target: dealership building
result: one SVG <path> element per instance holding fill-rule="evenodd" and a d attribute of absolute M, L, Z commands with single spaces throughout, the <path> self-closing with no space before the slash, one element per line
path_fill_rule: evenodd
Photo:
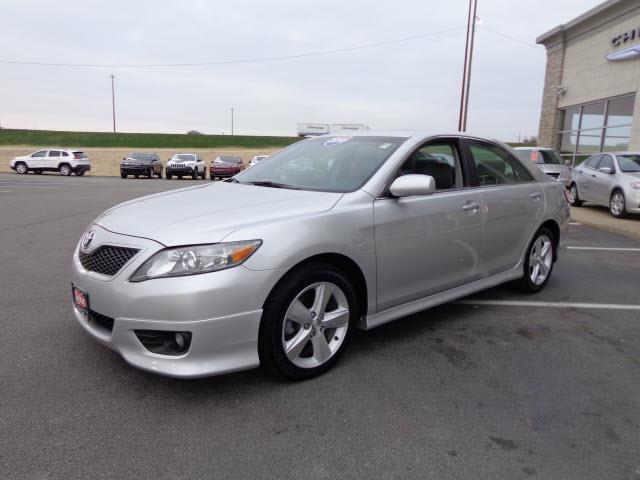
<path fill-rule="evenodd" d="M 609 0 L 576 18 L 545 33 L 537 39 L 537 43 L 544 45 L 547 51 L 547 61 L 539 133 L 539 145 L 556 149 L 566 158 L 579 162 L 591 154 L 602 151 L 640 150 L 640 0 Z"/>

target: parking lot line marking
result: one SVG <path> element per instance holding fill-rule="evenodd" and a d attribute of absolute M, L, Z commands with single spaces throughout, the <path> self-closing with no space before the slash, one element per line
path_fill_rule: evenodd
<path fill-rule="evenodd" d="M 586 247 L 570 246 L 566 249 L 573 250 L 585 250 L 608 251 L 631 251 L 636 252 L 634 251 L 640 252 L 640 248 L 622 247 Z"/>
<path fill-rule="evenodd" d="M 4 188 L 37 188 L 54 189 L 58 189 L 58 187 L 52 186 L 29 185 L 0 185 Z"/>
<path fill-rule="evenodd" d="M 640 310 L 640 305 L 620 304 L 592 303 L 570 302 L 556 302 L 534 301 L 521 301 L 499 300 L 459 300 L 456 304 L 486 306 L 505 306 L 528 307 L 574 308 L 583 309 L 599 309 L 622 310 Z"/>

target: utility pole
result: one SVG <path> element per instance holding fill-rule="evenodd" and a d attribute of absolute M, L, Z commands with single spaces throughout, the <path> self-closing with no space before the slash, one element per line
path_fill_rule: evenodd
<path fill-rule="evenodd" d="M 466 132 L 470 85 L 474 43 L 476 22 L 477 0 L 469 0 L 469 7 L 467 29 L 465 45 L 465 51 L 462 83 L 458 129 L 461 132 Z"/>
<path fill-rule="evenodd" d="M 234 133 L 234 108 L 231 108 L 231 134 L 233 137 Z"/>
<path fill-rule="evenodd" d="M 112 94 L 112 108 L 113 128 L 113 133 L 116 133 L 116 123 L 115 104 L 115 100 L 114 75 L 110 75 L 111 80 Z"/>

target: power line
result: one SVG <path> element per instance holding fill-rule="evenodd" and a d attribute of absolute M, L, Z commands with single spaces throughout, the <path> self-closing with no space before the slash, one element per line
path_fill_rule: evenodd
<path fill-rule="evenodd" d="M 499 36 L 520 43 L 540 50 L 544 48 L 540 45 L 534 44 L 508 35 L 478 24 L 478 28 L 482 29 Z"/>
<path fill-rule="evenodd" d="M 85 68 L 141 68 L 186 67 L 208 66 L 253 63 L 292 59 L 341 53 L 383 46 L 412 41 L 460 30 L 467 27 L 457 27 L 448 29 L 391 40 L 338 49 L 325 50 L 289 55 L 243 59 L 199 62 L 193 63 L 142 64 L 96 64 L 64 63 L 44 62 L 0 59 L 0 63 L 22 65 L 35 66 Z"/>

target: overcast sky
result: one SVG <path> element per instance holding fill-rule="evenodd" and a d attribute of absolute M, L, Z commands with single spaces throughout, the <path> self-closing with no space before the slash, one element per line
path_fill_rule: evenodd
<path fill-rule="evenodd" d="M 464 47 L 464 27 L 453 31 L 406 42 L 334 54 L 264 62 L 181 68 L 75 68 L 0 64 L 0 124 L 7 128 L 103 131 L 111 130 L 111 96 L 110 73 L 116 75 L 116 102 L 118 130 L 132 132 L 185 132 L 193 128 L 206 133 L 230 133 L 230 107 L 235 109 L 235 134 L 295 135 L 297 122 L 364 123 L 374 128 L 414 128 L 446 131 L 456 130 Z M 193 63 L 270 57 L 353 47 L 465 26 L 468 0 L 410 0 L 376 1 L 366 0 L 309 2 L 241 0 L 124 1 L 58 0 L 54 1 L 0 0 L 0 59 L 62 63 L 121 64 Z M 545 64 L 545 48 L 526 45 L 494 34 L 483 27 L 532 43 L 539 34 L 571 19 L 601 2 L 597 0 L 479 0 L 478 15 L 483 23 L 476 36 L 468 130 L 506 140 L 537 133 Z"/>

